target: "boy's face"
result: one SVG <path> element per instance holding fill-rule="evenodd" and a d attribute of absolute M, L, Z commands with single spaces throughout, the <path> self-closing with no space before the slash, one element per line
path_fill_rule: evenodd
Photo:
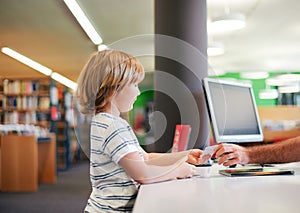
<path fill-rule="evenodd" d="M 114 98 L 114 100 L 120 112 L 126 112 L 131 110 L 135 101 L 137 97 L 140 93 L 137 82 L 133 84 L 130 84 L 125 86 L 122 90 L 118 92 Z"/>

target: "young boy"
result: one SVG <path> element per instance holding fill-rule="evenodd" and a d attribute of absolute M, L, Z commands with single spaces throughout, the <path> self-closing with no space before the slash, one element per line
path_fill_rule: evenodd
<path fill-rule="evenodd" d="M 123 52 L 112 50 L 106 50 L 96 53 L 90 58 L 80 74 L 78 81 L 78 87 L 76 93 L 83 114 L 93 114 L 91 125 L 90 141 L 91 145 L 90 162 L 90 176 L 92 187 L 92 191 L 84 212 L 131 212 L 138 190 L 140 184 L 150 183 L 180 178 L 185 178 L 192 177 L 195 173 L 195 166 L 188 163 L 198 164 L 202 151 L 195 149 L 184 152 L 160 154 L 161 153 L 147 153 L 141 148 L 135 135 L 128 123 L 120 117 L 120 112 L 126 112 L 132 109 L 133 104 L 139 94 L 138 84 L 144 79 L 144 71 L 142 66 L 137 59 Z"/>

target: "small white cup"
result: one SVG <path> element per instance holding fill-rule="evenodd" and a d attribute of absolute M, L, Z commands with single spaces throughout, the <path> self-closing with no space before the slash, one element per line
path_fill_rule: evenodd
<path fill-rule="evenodd" d="M 210 177 L 211 171 L 211 166 L 204 166 L 202 167 L 197 167 L 196 170 L 196 175 L 200 177 L 206 178 Z"/>

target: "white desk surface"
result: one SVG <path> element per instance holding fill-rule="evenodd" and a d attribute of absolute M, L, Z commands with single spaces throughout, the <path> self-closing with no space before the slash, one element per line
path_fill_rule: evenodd
<path fill-rule="evenodd" d="M 213 165 L 210 177 L 204 178 L 205 177 L 194 176 L 193 178 L 163 182 L 160 183 L 141 185 L 134 208 L 133 213 L 145 213 L 149 212 L 154 213 L 158 212 L 169 213 L 199 213 L 233 213 L 237 212 L 242 213 L 285 213 L 300 212 L 300 162 L 287 164 L 275 165 L 282 168 L 293 168 L 296 175 L 276 176 L 263 176 L 241 177 L 229 177 L 223 176 L 218 173 L 218 169 L 226 169 L 223 166 Z"/>

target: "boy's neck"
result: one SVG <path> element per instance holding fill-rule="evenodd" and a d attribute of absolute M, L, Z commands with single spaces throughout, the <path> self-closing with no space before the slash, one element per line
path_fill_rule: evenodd
<path fill-rule="evenodd" d="M 111 103 L 110 107 L 106 110 L 104 111 L 107 113 L 111 114 L 115 116 L 120 116 L 120 112 L 116 105 L 112 103 Z"/>

